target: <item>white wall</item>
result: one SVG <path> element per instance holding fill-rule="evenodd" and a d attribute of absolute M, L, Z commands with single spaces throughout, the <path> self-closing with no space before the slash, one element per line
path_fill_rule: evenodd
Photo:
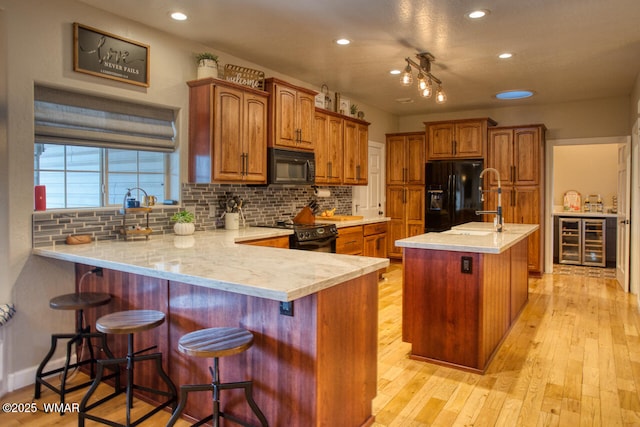
<path fill-rule="evenodd" d="M 577 191 L 585 198 L 591 194 L 601 194 L 605 206 L 611 206 L 613 196 L 617 195 L 617 144 L 593 144 L 586 145 L 555 146 L 553 156 L 553 206 L 563 207 L 563 196 L 566 191 L 573 190 Z"/>

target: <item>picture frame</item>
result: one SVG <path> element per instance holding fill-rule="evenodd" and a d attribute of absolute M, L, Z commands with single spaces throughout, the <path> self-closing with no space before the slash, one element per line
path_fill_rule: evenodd
<path fill-rule="evenodd" d="M 73 26 L 73 70 L 78 72 L 131 84 L 144 87 L 150 87 L 150 49 L 148 45 L 99 30 L 76 22 Z"/>
<path fill-rule="evenodd" d="M 346 98 L 342 97 L 340 97 L 340 101 L 339 105 L 338 110 L 339 113 L 345 115 L 350 115 L 350 100 Z"/>

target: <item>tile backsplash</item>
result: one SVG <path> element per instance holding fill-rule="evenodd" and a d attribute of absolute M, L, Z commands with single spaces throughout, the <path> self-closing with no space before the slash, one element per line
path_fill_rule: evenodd
<path fill-rule="evenodd" d="M 173 224 L 170 220 L 171 215 L 182 208 L 196 213 L 196 230 L 211 230 L 225 226 L 221 216 L 224 210 L 219 207 L 219 202 L 235 196 L 241 198 L 244 202 L 242 210 L 247 225 L 258 225 L 271 224 L 278 220 L 292 219 L 303 207 L 313 200 L 318 202 L 319 211 L 336 208 L 336 214 L 351 215 L 352 187 L 322 187 L 331 191 L 330 197 L 317 198 L 312 187 L 282 186 L 255 186 L 220 184 L 196 184 L 184 183 L 182 187 L 182 206 L 157 205 L 149 215 L 149 226 L 155 235 L 173 233 Z M 123 217 L 119 208 L 38 211 L 33 213 L 33 247 L 49 246 L 55 243 L 63 243 L 69 234 L 89 234 L 96 240 L 121 239 L 120 230 L 123 224 Z M 145 214 L 128 216 L 127 225 L 134 223 L 146 225 Z"/>

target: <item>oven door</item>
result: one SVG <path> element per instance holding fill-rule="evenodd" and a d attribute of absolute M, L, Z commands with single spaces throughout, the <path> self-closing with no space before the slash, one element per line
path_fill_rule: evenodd
<path fill-rule="evenodd" d="M 336 236 L 331 236 L 326 238 L 308 241 L 304 241 L 300 242 L 296 238 L 292 236 L 290 242 L 290 249 L 294 249 L 311 251 L 332 253 L 336 253 Z"/>

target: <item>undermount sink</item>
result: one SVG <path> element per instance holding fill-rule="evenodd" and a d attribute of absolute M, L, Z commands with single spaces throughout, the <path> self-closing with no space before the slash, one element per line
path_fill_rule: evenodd
<path fill-rule="evenodd" d="M 450 229 L 452 230 L 443 231 L 442 234 L 461 235 L 478 236 L 485 236 L 489 235 L 493 232 L 491 231 L 469 230 Z"/>

